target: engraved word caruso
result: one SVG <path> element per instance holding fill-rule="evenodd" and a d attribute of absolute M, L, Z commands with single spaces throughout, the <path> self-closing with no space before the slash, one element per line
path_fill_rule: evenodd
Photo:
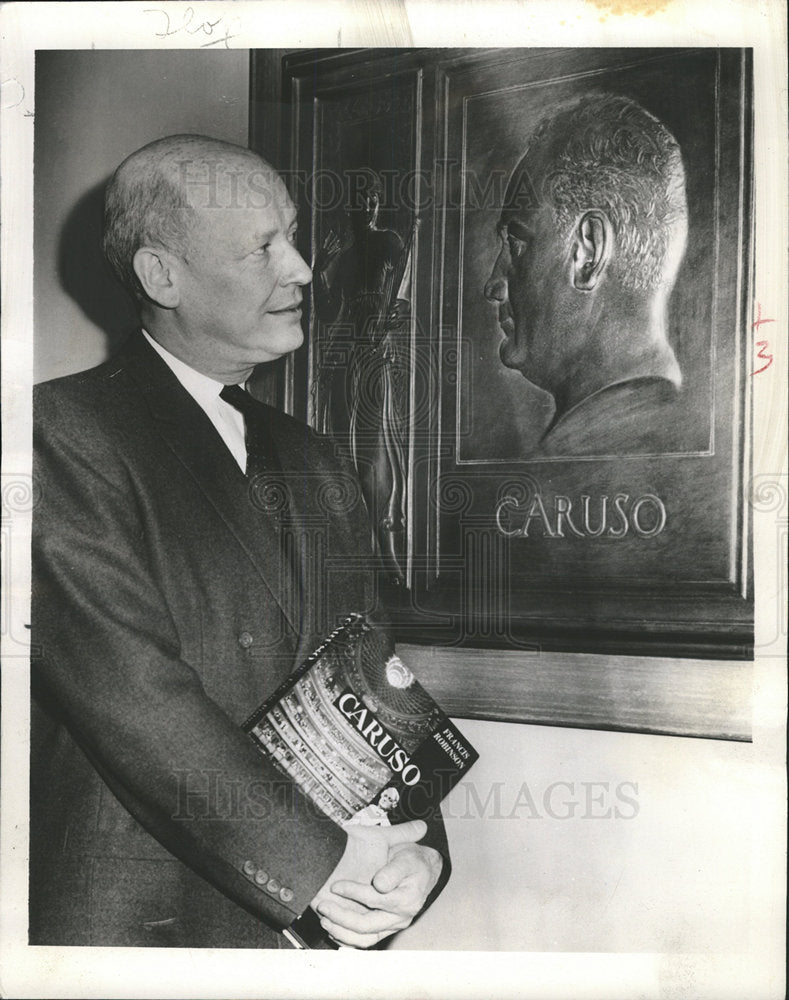
<path fill-rule="evenodd" d="M 580 502 L 575 502 L 567 495 L 554 495 L 553 504 L 544 501 L 540 492 L 527 497 L 506 495 L 496 504 L 495 513 L 497 530 L 506 537 L 529 537 L 538 533 L 547 538 L 562 538 L 569 537 L 622 539 L 631 534 L 641 538 L 649 538 L 660 534 L 665 528 L 667 521 L 666 507 L 660 497 L 648 493 L 631 500 L 630 494 L 620 493 L 595 497 L 585 494 L 581 495 Z"/>

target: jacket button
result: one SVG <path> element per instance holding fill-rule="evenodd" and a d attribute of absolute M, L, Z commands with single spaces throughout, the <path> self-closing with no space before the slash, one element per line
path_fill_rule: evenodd
<path fill-rule="evenodd" d="M 267 883 L 266 888 L 270 893 L 275 894 L 279 892 L 280 888 L 280 884 L 275 878 L 271 878 Z"/>
<path fill-rule="evenodd" d="M 256 871 L 254 875 L 254 879 L 255 883 L 261 886 L 265 885 L 268 880 L 268 873 L 264 870 L 261 869 Z"/>
<path fill-rule="evenodd" d="M 257 870 L 255 863 L 250 860 L 244 862 L 242 869 L 245 875 L 249 876 L 253 876 Z"/>
<path fill-rule="evenodd" d="M 247 649 L 253 645 L 254 639 L 251 633 L 245 630 L 240 633 L 238 637 L 238 643 L 242 648 Z"/>
<path fill-rule="evenodd" d="M 284 887 L 280 889 L 279 894 L 280 898 L 283 902 L 288 903 L 292 901 L 294 897 L 293 891 L 288 887 Z"/>

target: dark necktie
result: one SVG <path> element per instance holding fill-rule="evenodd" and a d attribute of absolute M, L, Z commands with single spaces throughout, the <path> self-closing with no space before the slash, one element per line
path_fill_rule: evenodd
<path fill-rule="evenodd" d="M 291 496 L 284 479 L 276 447 L 269 429 L 266 408 L 238 385 L 226 385 L 220 393 L 220 397 L 240 412 L 244 416 L 247 457 L 246 475 L 250 482 L 249 493 L 253 506 L 267 515 L 278 535 L 282 551 L 280 599 L 289 611 L 291 621 L 299 623 L 303 612 L 301 596 L 301 552 L 291 510 Z"/>
<path fill-rule="evenodd" d="M 243 415 L 245 426 L 245 441 L 247 453 L 246 474 L 250 480 L 260 473 L 276 473 L 281 471 L 277 450 L 268 428 L 268 423 L 264 407 L 239 385 L 226 385 L 220 393 L 220 397 Z"/>

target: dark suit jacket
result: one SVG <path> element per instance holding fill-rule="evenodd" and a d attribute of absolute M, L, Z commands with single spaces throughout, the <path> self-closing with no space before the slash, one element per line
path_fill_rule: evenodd
<path fill-rule="evenodd" d="M 359 487 L 328 441 L 279 411 L 270 410 L 270 425 L 279 453 L 290 502 L 276 489 L 255 493 L 203 412 L 140 335 L 116 357 L 96 369 L 37 387 L 34 400 L 36 467 L 41 499 L 34 512 L 33 677 L 35 700 L 32 731 L 30 943 L 189 946 L 278 946 L 280 930 L 301 913 L 334 868 L 344 848 L 345 834 L 310 805 L 258 752 L 238 727 L 344 614 L 373 604 L 369 530 Z M 434 821 L 427 841 L 447 855 L 443 827 Z"/>

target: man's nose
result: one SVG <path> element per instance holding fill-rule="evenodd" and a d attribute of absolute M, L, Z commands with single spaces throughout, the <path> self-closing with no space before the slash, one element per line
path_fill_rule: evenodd
<path fill-rule="evenodd" d="M 282 272 L 282 284 L 291 284 L 304 285 L 309 284 L 312 279 L 312 270 L 298 251 L 295 246 L 289 243 L 288 247 L 286 260 Z"/>
<path fill-rule="evenodd" d="M 504 302 L 507 297 L 507 281 L 502 268 L 501 255 L 497 259 L 491 274 L 484 287 L 484 294 L 487 300 L 493 302 Z"/>

